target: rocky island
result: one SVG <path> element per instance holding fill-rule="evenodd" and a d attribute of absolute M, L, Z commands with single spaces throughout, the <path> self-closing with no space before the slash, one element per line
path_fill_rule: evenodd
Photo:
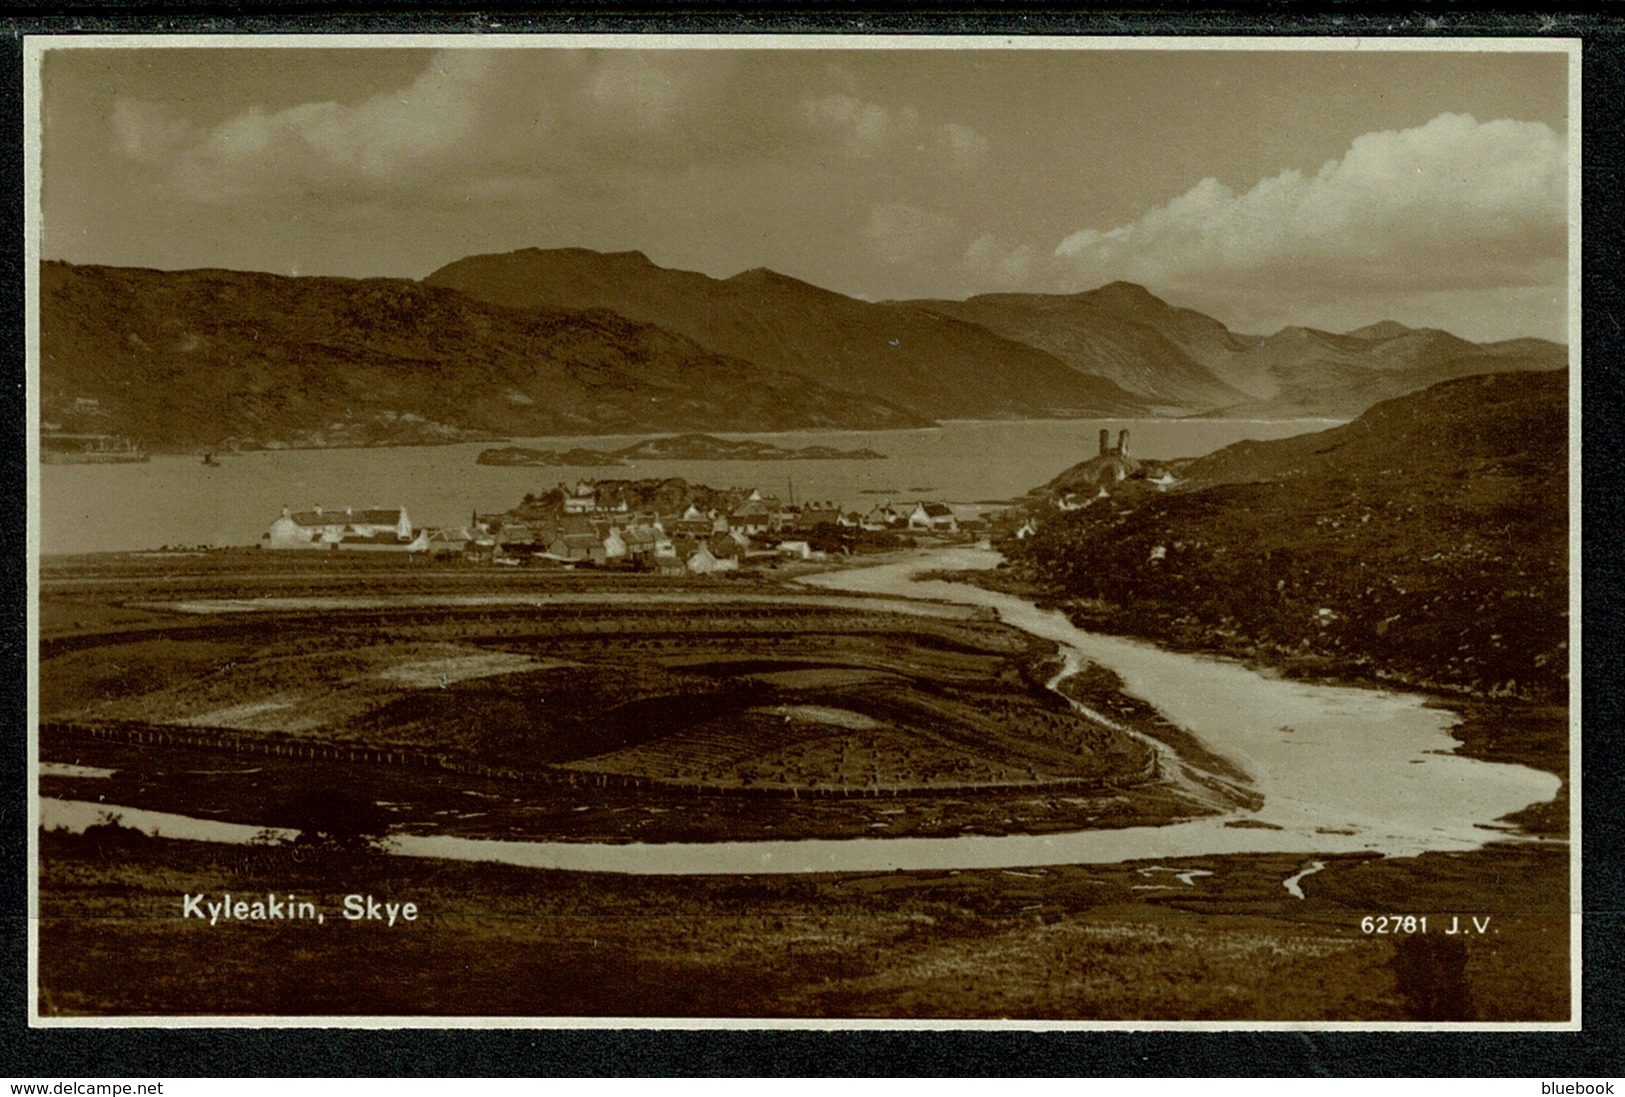
<path fill-rule="evenodd" d="M 726 439 L 706 434 L 691 433 L 644 440 L 613 450 L 597 450 L 578 447 L 563 451 L 512 446 L 488 448 L 479 453 L 476 463 L 484 465 L 527 466 L 605 467 L 623 466 L 637 460 L 884 460 L 885 455 L 868 448 L 844 450 L 822 445 L 788 448 L 761 441 L 745 439 Z"/>

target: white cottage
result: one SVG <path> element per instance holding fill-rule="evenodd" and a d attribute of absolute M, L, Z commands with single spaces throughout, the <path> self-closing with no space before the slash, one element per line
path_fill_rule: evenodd
<path fill-rule="evenodd" d="M 327 511 L 318 505 L 311 510 L 295 512 L 284 506 L 281 514 L 261 540 L 268 548 L 327 549 L 346 541 L 367 540 L 387 544 L 392 539 L 404 545 L 413 541 L 414 529 L 405 507 L 354 509 Z"/>

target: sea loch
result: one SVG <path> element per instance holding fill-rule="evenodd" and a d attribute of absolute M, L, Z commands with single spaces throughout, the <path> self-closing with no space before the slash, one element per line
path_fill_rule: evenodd
<path fill-rule="evenodd" d="M 156 455 L 146 464 L 45 466 L 41 468 L 41 552 L 49 554 L 148 550 L 166 546 L 254 545 L 282 506 L 406 506 L 417 525 L 461 525 L 472 510 L 500 511 L 558 482 L 586 478 L 680 477 L 718 487 L 751 487 L 800 500 L 832 500 L 849 509 L 864 510 L 877 501 L 933 498 L 959 505 L 1018 497 L 1096 450 L 1098 429 L 1129 429 L 1136 454 L 1162 458 L 1197 456 L 1245 439 L 1274 439 L 1327 428 L 1329 420 L 1081 420 L 952 421 L 931 429 L 730 435 L 771 441 L 786 447 L 825 445 L 847 450 L 869 448 L 886 455 L 886 460 L 753 461 L 650 461 L 603 469 L 496 467 L 474 463 L 487 442 L 433 447 L 260 451 L 221 457 L 219 466 L 204 465 L 194 456 Z M 538 448 L 618 448 L 647 435 L 516 438 L 515 443 Z"/>

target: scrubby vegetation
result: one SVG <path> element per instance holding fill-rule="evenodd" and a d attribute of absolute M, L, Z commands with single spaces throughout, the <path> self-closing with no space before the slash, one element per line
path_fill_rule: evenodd
<path fill-rule="evenodd" d="M 1049 646 L 992 622 L 921 619 L 894 613 L 701 601 L 656 612 L 640 607 L 560 606 L 540 618 L 529 610 L 447 609 L 396 616 L 387 630 L 334 623 L 329 616 L 283 615 L 262 624 L 263 644 L 180 673 L 108 680 L 85 652 L 47 663 L 52 679 L 81 674 L 90 693 L 59 680 L 55 689 L 90 701 L 52 707 L 52 716 L 79 727 L 106 723 L 182 729 L 234 745 L 243 737 L 429 753 L 453 764 L 541 774 L 554 767 L 665 782 L 698 789 L 883 790 L 1128 782 L 1149 778 L 1150 750 L 1082 717 L 1045 688 Z M 149 642 L 167 651 L 171 642 L 138 640 L 97 649 L 100 657 L 144 666 Z"/>
<path fill-rule="evenodd" d="M 483 836 L 615 840 L 718 840 L 791 834 L 808 837 L 1042 832 L 1166 821 L 1212 810 L 1161 784 L 1151 747 L 1131 734 L 1083 716 L 1047 686 L 1059 667 L 1051 645 L 966 608 L 900 612 L 896 601 L 832 597 L 743 582 L 738 594 L 709 585 L 628 578 L 617 586 L 575 573 L 500 575 L 501 591 L 435 569 L 231 570 L 206 557 L 190 575 L 76 565 L 46 578 L 41 747 L 53 759 L 90 759 L 117 772 L 96 785 L 112 802 L 364 840 L 386 827 Z M 1075 688 L 1136 732 L 1166 738 L 1171 730 L 1124 699 L 1116 683 L 1088 680 Z M 314 786 L 387 808 L 351 820 L 322 818 L 303 791 Z M 46 777 L 47 794 L 75 798 L 85 790 L 77 778 Z M 275 608 L 250 612 L 226 598 L 275 593 Z"/>
<path fill-rule="evenodd" d="M 1179 487 L 1163 493 L 1142 486 L 1064 513 L 1038 505 L 1036 534 L 999 540 L 1016 573 L 1087 625 L 1250 657 L 1294 673 L 1394 682 L 1457 694 L 1559 701 L 1567 694 L 1569 617 L 1566 375 L 1547 373 L 1474 377 L 1383 404 L 1344 428 L 1277 442 L 1241 444 L 1184 466 Z"/>
<path fill-rule="evenodd" d="M 1303 882 L 1306 900 L 1289 897 L 1280 882 L 1304 867 L 1300 856 L 1272 855 L 1032 869 L 757 877 L 651 877 L 564 873 L 371 855 L 351 850 L 235 847 L 151 839 L 106 857 L 89 837 L 47 833 L 41 839 L 40 1010 L 48 1016 L 162 1014 L 999 1018 L 1136 1020 L 1562 1020 L 1568 1016 L 1567 852 L 1557 847 L 1512 845 L 1411 859 L 1339 857 Z M 268 891 L 314 901 L 327 921 L 218 924 L 180 917 L 182 895 L 263 897 Z M 1460 938 L 1362 934 L 1361 917 L 1390 909 L 1429 913 L 1435 926 L 1449 926 L 1451 912 L 1490 914 L 1492 932 Z M 418 903 L 422 916 L 408 925 L 343 921 L 337 914 L 345 892 Z"/>

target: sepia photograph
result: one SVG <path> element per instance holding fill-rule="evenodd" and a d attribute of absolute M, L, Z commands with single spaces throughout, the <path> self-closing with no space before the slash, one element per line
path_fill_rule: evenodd
<path fill-rule="evenodd" d="M 30 569 L 31 1025 L 1578 1029 L 1578 443 L 1579 45 L 1574 40 L 611 35 L 30 37 L 25 40 Z"/>

